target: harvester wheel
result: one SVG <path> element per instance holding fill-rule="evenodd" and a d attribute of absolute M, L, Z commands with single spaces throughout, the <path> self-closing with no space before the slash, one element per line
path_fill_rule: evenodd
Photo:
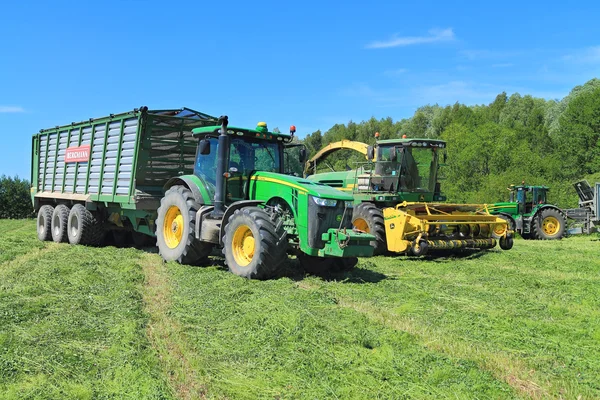
<path fill-rule="evenodd" d="M 370 243 L 374 250 L 374 255 L 379 255 L 384 254 L 387 250 L 384 220 L 382 210 L 378 208 L 372 203 L 362 203 L 354 208 L 352 219 L 352 223 L 354 227 L 360 230 L 371 234 L 375 236 L 376 240 Z"/>
<path fill-rule="evenodd" d="M 514 241 L 512 236 L 507 236 L 504 236 L 499 239 L 499 245 L 502 250 L 509 250 L 513 247 Z"/>
<path fill-rule="evenodd" d="M 534 238 L 541 240 L 550 240 L 561 239 L 564 235 L 566 224 L 566 218 L 561 212 L 553 208 L 548 208 L 541 210 L 540 214 L 535 216 L 534 219 L 533 228 Z"/>
<path fill-rule="evenodd" d="M 195 200 L 190 190 L 180 185 L 176 185 L 168 189 L 161 200 L 161 204 L 157 211 L 156 228 L 157 244 L 160 254 L 165 261 L 176 261 L 182 264 L 195 264 L 206 258 L 212 252 L 212 245 L 195 239 L 196 212 L 200 206 Z"/>
<path fill-rule="evenodd" d="M 411 254 L 414 256 L 421 256 L 426 254 L 428 250 L 428 242 L 424 240 L 419 240 L 421 241 L 414 241 L 412 246 L 410 249 Z"/>
<path fill-rule="evenodd" d="M 38 212 L 37 223 L 37 231 L 38 239 L 42 241 L 48 241 L 52 240 L 52 233 L 51 224 L 54 208 L 49 205 L 45 205 L 40 208 Z"/>
<path fill-rule="evenodd" d="M 74 245 L 78 244 L 94 246 L 100 245 L 104 238 L 104 234 L 101 222 L 96 217 L 91 211 L 86 209 L 82 204 L 75 204 L 72 208 L 68 216 L 68 221 L 67 225 L 68 237 L 69 242 Z"/>
<path fill-rule="evenodd" d="M 287 257 L 286 253 L 287 247 L 287 234 L 283 226 L 283 221 L 276 215 L 271 215 L 261 208 L 255 207 L 247 207 L 235 211 L 230 217 L 225 228 L 223 255 L 230 271 L 236 275 L 251 279 L 266 279 L 272 277 L 280 265 Z"/>
<path fill-rule="evenodd" d="M 58 243 L 62 243 L 67 242 L 67 222 L 69 214 L 69 209 L 65 204 L 61 204 L 55 207 L 52 215 L 51 226 L 52 238 L 54 242 Z"/>

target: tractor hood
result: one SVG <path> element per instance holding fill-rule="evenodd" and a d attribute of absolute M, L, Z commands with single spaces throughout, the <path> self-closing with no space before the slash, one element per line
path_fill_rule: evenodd
<path fill-rule="evenodd" d="M 306 179 L 283 174 L 260 171 L 252 175 L 251 180 L 259 182 L 266 182 L 287 186 L 316 197 L 340 200 L 343 201 L 352 201 L 353 199 L 352 195 L 343 192 L 321 183 L 313 182 Z"/>

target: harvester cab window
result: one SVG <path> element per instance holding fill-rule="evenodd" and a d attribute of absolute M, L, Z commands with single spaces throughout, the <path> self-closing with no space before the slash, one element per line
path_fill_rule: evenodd
<path fill-rule="evenodd" d="M 422 192 L 433 192 L 435 189 L 437 166 L 437 154 L 433 148 L 421 147 L 406 147 L 402 153 L 401 188 L 402 190 Z"/>

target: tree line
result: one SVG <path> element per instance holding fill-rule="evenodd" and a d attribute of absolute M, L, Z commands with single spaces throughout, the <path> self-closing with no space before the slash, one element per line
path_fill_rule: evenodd
<path fill-rule="evenodd" d="M 30 196 L 30 188 L 29 181 L 15 177 L 14 178 L 3 175 L 0 178 L 0 219 L 15 219 L 33 217 L 33 209 Z"/>
<path fill-rule="evenodd" d="M 501 93 L 488 105 L 467 106 L 459 103 L 443 107 L 436 104 L 419 107 L 411 118 L 395 121 L 391 118 L 371 119 L 358 123 L 336 124 L 324 133 L 316 130 L 303 140 L 311 155 L 327 144 L 344 139 L 360 141 L 370 144 L 375 144 L 374 132 L 379 132 L 380 140 L 405 136 L 416 138 L 433 138 L 447 140 L 447 165 L 442 168 L 442 189 L 449 201 L 487 203 L 507 201 L 509 184 L 550 185 L 550 201 L 562 207 L 576 207 L 578 198 L 572 186 L 575 181 L 586 178 L 591 181 L 600 181 L 600 80 L 592 79 L 583 85 L 575 87 L 563 100 L 547 100 L 526 95 Z M 332 153 L 321 171 L 353 168 L 353 163 L 365 159 L 349 150 Z"/>

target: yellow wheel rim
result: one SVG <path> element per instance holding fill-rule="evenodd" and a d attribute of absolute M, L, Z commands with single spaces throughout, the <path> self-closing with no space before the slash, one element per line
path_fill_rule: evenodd
<path fill-rule="evenodd" d="M 358 229 L 367 233 L 370 233 L 368 224 L 367 223 L 363 218 L 357 218 L 357 219 L 353 221 L 353 223 L 354 227 Z"/>
<path fill-rule="evenodd" d="M 177 247 L 181 242 L 183 237 L 184 225 L 184 219 L 179 208 L 173 205 L 174 206 L 170 206 L 165 215 L 163 226 L 163 235 L 166 244 L 169 248 L 173 249 Z"/>
<path fill-rule="evenodd" d="M 552 236 L 558 233 L 559 230 L 561 225 L 557 218 L 551 216 L 544 218 L 544 219 L 542 223 L 542 228 L 545 234 Z"/>
<path fill-rule="evenodd" d="M 507 225 L 505 224 L 496 224 L 494 227 L 494 231 L 495 235 L 500 236 L 502 236 L 506 233 L 507 229 Z"/>
<path fill-rule="evenodd" d="M 237 264 L 243 267 L 247 266 L 253 259 L 255 248 L 255 239 L 250 228 L 245 225 L 237 227 L 233 235 L 232 246 L 232 253 Z"/>

